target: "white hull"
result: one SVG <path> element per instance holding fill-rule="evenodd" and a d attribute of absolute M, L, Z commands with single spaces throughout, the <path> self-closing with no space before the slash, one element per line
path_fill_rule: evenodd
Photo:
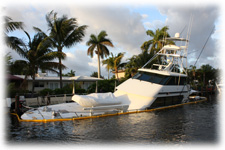
<path fill-rule="evenodd" d="M 154 101 L 159 97 L 166 97 L 179 96 L 183 96 L 182 102 L 183 101 L 187 99 L 188 99 L 189 93 L 187 85 L 173 86 L 166 86 L 147 82 L 134 79 L 129 79 L 116 88 L 116 92 L 114 93 L 115 97 L 116 97 L 121 100 L 123 104 L 129 104 L 129 106 L 128 110 L 132 110 L 136 109 L 141 110 L 149 108 Z"/>
<path fill-rule="evenodd" d="M 40 120 L 49 119 L 74 118 L 90 116 L 95 115 L 107 114 L 112 113 L 117 113 L 119 109 L 121 113 L 127 110 L 128 106 L 126 105 L 112 105 L 108 106 L 90 107 L 85 107 L 85 108 L 74 102 L 71 103 L 65 103 L 53 105 L 46 106 L 40 107 L 35 110 L 30 110 L 24 113 L 21 117 L 24 120 Z"/>

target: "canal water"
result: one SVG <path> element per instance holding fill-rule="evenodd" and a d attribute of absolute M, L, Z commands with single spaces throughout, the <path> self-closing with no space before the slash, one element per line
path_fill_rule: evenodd
<path fill-rule="evenodd" d="M 195 104 L 191 104 L 152 112 L 148 112 L 100 118 L 82 120 L 59 122 L 40 123 L 30 122 L 18 122 L 14 116 L 8 116 L 6 119 L 6 135 L 5 140 L 8 145 L 14 144 L 24 145 L 32 143 L 49 144 L 75 144 L 79 145 L 96 144 L 115 144 L 113 143 L 122 144 L 135 144 L 139 145 L 146 144 L 190 144 L 194 143 L 199 144 L 216 144 L 219 140 L 219 119 L 220 111 L 218 106 L 221 100 L 217 100 L 215 97 L 211 97 L 208 101 Z"/>

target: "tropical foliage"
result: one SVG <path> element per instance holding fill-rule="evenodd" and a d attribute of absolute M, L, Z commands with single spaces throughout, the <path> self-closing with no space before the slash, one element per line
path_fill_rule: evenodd
<path fill-rule="evenodd" d="M 52 95 L 67 94 L 71 94 L 73 89 L 73 85 L 72 84 L 68 84 L 62 88 L 58 88 L 54 89 L 55 90 L 49 89 L 47 88 L 40 91 L 39 92 L 40 95 L 42 96 L 46 96 L 47 94 Z M 81 94 L 86 93 L 86 90 L 81 88 L 77 82 L 75 85 L 76 90 L 76 94 Z"/>
<path fill-rule="evenodd" d="M 98 78 L 98 72 L 93 72 L 90 76 L 90 77 L 94 77 Z M 103 75 L 102 77 L 101 75 L 100 78 L 104 79 Z"/>
<path fill-rule="evenodd" d="M 190 69 L 188 69 L 188 75 L 189 81 L 192 87 L 196 89 L 198 88 L 196 87 L 204 87 L 209 84 L 209 82 L 210 80 L 215 82 L 216 81 L 220 79 L 218 78 L 220 75 L 220 70 L 218 69 L 213 68 L 213 67 L 208 64 L 205 65 L 203 65 L 199 68 L 198 69 L 194 66 L 190 66 Z M 197 83 L 195 82 L 196 80 L 197 82 Z"/>
<path fill-rule="evenodd" d="M 66 74 L 62 74 L 62 76 L 66 76 L 71 77 L 75 76 L 75 72 L 77 72 L 73 70 L 69 70 L 71 71 Z"/>
<path fill-rule="evenodd" d="M 22 42 L 21 38 L 22 46 L 20 45 L 14 45 L 12 46 L 17 48 L 15 49 L 19 55 L 23 58 L 25 58 L 23 60 L 19 60 L 15 61 L 14 65 L 22 66 L 24 67 L 23 69 L 25 76 L 25 82 L 28 76 L 31 76 L 33 80 L 33 84 L 32 93 L 34 92 L 34 86 L 35 76 L 38 72 L 38 69 L 41 69 L 43 71 L 57 72 L 56 73 L 58 72 L 55 70 L 59 68 L 59 64 L 53 61 L 58 55 L 58 53 L 51 50 L 51 45 L 47 40 L 43 40 L 45 39 L 45 35 L 41 33 L 37 33 L 36 36 L 35 34 L 32 40 L 27 32 L 25 32 L 28 38 L 28 43 Z M 66 56 L 62 54 L 61 58 Z M 63 68 L 66 68 L 64 67 L 66 66 L 62 65 Z"/>
<path fill-rule="evenodd" d="M 170 37 L 169 33 L 167 32 L 169 28 L 167 27 L 169 26 L 165 26 L 161 29 L 157 29 L 156 31 L 151 30 L 147 30 L 146 33 L 147 35 L 151 37 L 151 39 L 147 41 L 146 41 L 141 45 L 142 53 L 138 54 L 140 55 L 135 55 L 128 59 L 129 61 L 126 66 L 126 71 L 125 69 L 126 74 L 126 78 L 132 77 L 135 73 L 136 75 L 137 70 L 146 64 L 154 55 L 156 53 L 162 48 L 164 44 L 175 44 L 172 42 L 167 41 L 163 40 L 167 37 Z M 145 67 L 150 67 L 151 65 L 152 64 L 147 64 L 149 65 Z"/>
<path fill-rule="evenodd" d="M 60 86 L 61 89 L 62 87 L 62 70 L 63 68 L 62 63 L 62 59 L 66 58 L 64 57 L 62 57 L 63 49 L 64 47 L 69 48 L 82 41 L 82 39 L 84 36 L 85 29 L 88 27 L 86 25 L 78 26 L 77 20 L 74 18 L 69 18 L 65 15 L 64 15 L 61 17 L 57 17 L 57 13 L 53 11 L 52 11 L 46 15 L 46 19 L 48 27 L 48 29 L 50 32 L 46 39 L 52 44 L 55 49 L 56 47 L 58 52 L 59 66 Z M 35 27 L 35 31 L 36 29 L 38 32 L 45 33 L 39 29 Z"/>
<path fill-rule="evenodd" d="M 174 43 L 172 42 L 163 40 L 165 39 L 163 38 L 170 37 L 169 33 L 167 31 L 169 30 L 168 26 L 164 26 L 163 28 L 159 29 L 158 29 L 155 31 L 151 30 L 147 30 L 146 33 L 147 35 L 151 37 L 151 39 L 147 41 L 146 41 L 142 44 L 141 49 L 144 51 L 149 51 L 149 53 L 157 53 L 163 46 L 165 44 Z"/>
<path fill-rule="evenodd" d="M 103 93 L 108 92 L 114 92 L 115 86 L 115 79 L 111 79 L 107 80 L 106 79 L 104 80 L 98 81 L 97 87 L 98 85 L 99 92 Z M 88 93 L 92 93 L 95 92 L 96 86 L 95 82 L 94 84 L 93 84 L 89 87 L 87 91 Z"/>
<path fill-rule="evenodd" d="M 104 60 L 102 60 L 102 64 L 107 66 L 106 67 L 106 68 L 108 72 L 108 80 L 109 78 L 109 74 L 111 69 L 112 71 L 114 64 L 113 60 L 114 62 L 113 58 L 114 59 L 113 53 L 111 53 L 111 56 Z"/>
<path fill-rule="evenodd" d="M 17 22 L 13 21 L 10 17 L 6 16 L 4 18 L 5 23 L 4 21 L 4 34 L 7 46 L 11 47 L 9 48 L 13 48 L 12 42 L 13 43 L 17 43 L 17 45 L 21 42 L 17 37 L 11 36 L 6 35 L 10 32 L 12 32 L 18 29 L 21 30 L 23 30 L 23 26 L 24 26 L 23 22 Z"/>
<path fill-rule="evenodd" d="M 120 53 L 115 56 L 111 53 L 111 56 L 101 62 L 104 64 L 105 64 L 108 71 L 108 80 L 109 78 L 109 72 L 110 70 L 114 71 L 115 75 L 116 73 L 116 78 L 119 79 L 118 76 L 118 69 L 123 67 L 127 64 L 126 63 L 122 63 L 121 61 L 124 56 L 125 53 Z"/>
<path fill-rule="evenodd" d="M 106 31 L 101 31 L 97 36 L 93 34 L 90 35 L 90 39 L 87 41 L 86 45 L 90 47 L 88 48 L 87 52 L 87 55 L 89 55 L 93 58 L 94 51 L 97 55 L 98 61 L 98 77 L 99 79 L 101 75 L 100 66 L 100 58 L 104 59 L 105 56 L 106 58 L 109 54 L 109 51 L 107 47 L 107 46 L 114 47 L 110 39 L 106 38 L 107 34 Z"/>
<path fill-rule="evenodd" d="M 126 66 L 126 68 L 125 73 L 127 78 L 134 76 L 137 72 L 137 70 L 147 63 L 149 59 L 150 60 L 153 56 L 153 53 L 150 53 L 146 50 L 142 51 L 139 55 L 135 55 L 128 59 L 129 60 Z M 149 67 L 151 64 L 148 65 L 148 66 Z"/>

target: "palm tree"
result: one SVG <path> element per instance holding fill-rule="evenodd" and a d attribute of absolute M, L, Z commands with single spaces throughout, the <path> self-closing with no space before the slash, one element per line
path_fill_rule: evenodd
<path fill-rule="evenodd" d="M 130 58 L 128 64 L 127 62 L 125 73 L 126 71 L 125 75 L 126 73 L 126 77 L 131 77 L 135 75 L 133 74 L 136 74 L 139 68 L 140 68 L 146 64 L 153 56 L 153 53 L 148 53 L 148 51 L 146 50 L 142 51 L 139 55 L 135 55 Z M 150 64 L 148 64 L 148 67 L 152 65 Z"/>
<path fill-rule="evenodd" d="M 48 27 L 48 29 L 50 32 L 49 36 L 46 38 L 50 39 L 51 42 L 54 48 L 57 48 L 57 50 L 59 54 L 58 58 L 59 60 L 59 68 L 60 84 L 60 88 L 62 88 L 62 61 L 63 57 L 60 57 L 63 55 L 59 55 L 62 53 L 64 47 L 69 48 L 82 41 L 82 39 L 85 35 L 84 34 L 85 30 L 87 27 L 86 25 L 78 26 L 77 20 L 74 18 L 69 18 L 65 15 L 62 15 L 64 16 L 58 18 L 57 15 L 57 13 L 53 11 L 52 11 L 46 15 L 46 19 Z M 38 28 L 34 28 L 38 31 L 44 33 Z"/>
<path fill-rule="evenodd" d="M 155 32 L 152 30 L 147 30 L 146 33 L 148 35 L 153 39 L 144 42 L 141 47 L 142 50 L 149 50 L 150 53 L 155 53 L 159 51 L 163 46 L 163 44 L 171 43 L 171 41 L 167 41 L 165 42 L 162 40 L 166 37 L 170 37 L 169 33 L 167 32 L 169 28 L 167 27 L 169 26 L 165 26 L 161 29 L 157 29 Z M 150 47 L 151 45 L 151 49 Z"/>
<path fill-rule="evenodd" d="M 107 47 L 107 46 L 114 47 L 111 41 L 111 40 L 106 38 L 107 34 L 106 31 L 102 31 L 97 35 L 99 36 L 97 36 L 93 34 L 90 35 L 90 39 L 87 41 L 86 45 L 91 47 L 88 48 L 87 55 L 90 55 L 93 59 L 93 53 L 95 52 L 98 56 L 98 77 L 99 79 L 101 75 L 100 68 L 100 56 L 103 60 L 104 56 L 107 57 L 109 55 L 109 51 Z"/>
<path fill-rule="evenodd" d="M 114 65 L 113 66 L 116 76 L 117 79 L 119 79 L 118 74 L 118 68 L 125 66 L 125 63 L 121 63 L 122 58 L 124 57 L 124 53 L 119 53 L 114 59 L 113 63 Z"/>
<path fill-rule="evenodd" d="M 196 71 L 196 66 L 190 65 L 191 70 L 192 74 L 192 75 L 194 78 L 195 81 Z"/>
<path fill-rule="evenodd" d="M 212 79 L 213 75 L 215 71 L 215 69 L 211 66 L 208 64 L 204 65 L 202 65 L 199 70 L 202 75 L 203 75 L 203 85 L 205 86 L 210 79 Z"/>
<path fill-rule="evenodd" d="M 108 71 L 108 80 L 109 78 L 109 71 L 110 69 L 115 71 L 116 78 L 118 79 L 118 69 L 121 67 L 123 67 L 127 64 L 125 63 L 121 63 L 122 58 L 124 57 L 124 53 L 120 53 L 116 55 L 118 56 L 113 57 L 115 56 L 111 53 L 111 57 L 109 57 L 109 58 L 102 61 L 103 64 L 106 64 L 106 67 Z"/>
<path fill-rule="evenodd" d="M 77 72 L 73 70 L 69 70 L 71 71 L 66 74 L 66 75 L 70 77 L 71 77 L 75 76 L 75 72 Z"/>
<path fill-rule="evenodd" d="M 102 62 L 105 66 L 106 64 L 106 68 L 108 72 L 108 78 L 109 80 L 109 75 L 110 69 L 113 69 L 114 65 L 114 58 L 113 53 L 111 53 L 111 57 L 107 58 L 109 59 L 102 60 Z"/>
<path fill-rule="evenodd" d="M 59 67 L 59 63 L 55 62 L 53 62 L 54 59 L 58 57 L 58 53 L 51 50 L 51 45 L 49 41 L 44 40 L 46 36 L 44 34 L 40 33 L 35 34 L 32 40 L 27 32 L 25 32 L 29 40 L 29 41 L 27 44 L 23 43 L 23 45 L 13 45 L 13 47 L 17 47 L 17 49 L 16 49 L 19 55 L 25 59 L 21 60 L 18 60 L 14 63 L 23 64 L 25 73 L 25 79 L 22 85 L 25 84 L 26 80 L 29 75 L 32 77 L 33 85 L 32 89 L 32 93 L 34 93 L 34 88 L 35 76 L 37 72 L 38 74 L 38 69 L 43 69 L 41 70 L 49 71 L 57 73 L 58 72 L 54 69 L 58 69 Z M 59 57 L 65 57 L 65 54 L 60 54 L 63 55 Z M 61 67 L 65 68 L 65 66 L 63 64 Z"/>
<path fill-rule="evenodd" d="M 13 45 L 16 46 L 13 44 L 17 43 L 17 45 L 22 44 L 22 40 L 21 42 L 17 37 L 11 36 L 6 35 L 10 32 L 12 32 L 18 29 L 21 30 L 23 30 L 23 26 L 24 26 L 23 22 L 17 22 L 13 21 L 10 17 L 6 16 L 4 18 L 5 22 L 4 23 L 4 35 L 6 42 L 7 46 L 14 49 Z"/>

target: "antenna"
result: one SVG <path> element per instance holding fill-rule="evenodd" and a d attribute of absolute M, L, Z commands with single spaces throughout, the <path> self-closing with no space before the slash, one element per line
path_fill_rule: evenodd
<path fill-rule="evenodd" d="M 184 52 L 186 57 L 186 71 L 184 68 L 184 70 L 187 76 L 187 55 L 189 42 L 192 29 L 193 21 L 193 17 L 194 19 L 193 14 L 191 14 L 189 23 L 187 33 L 186 39 L 187 39 L 185 44 L 185 48 L 186 47 Z M 182 64 L 183 62 L 183 57 L 182 59 Z"/>

